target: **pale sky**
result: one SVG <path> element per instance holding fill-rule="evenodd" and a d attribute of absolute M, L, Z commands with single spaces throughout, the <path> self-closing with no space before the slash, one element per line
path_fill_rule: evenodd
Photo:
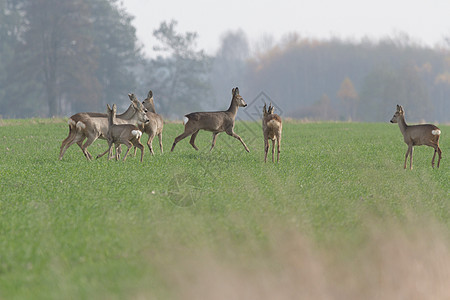
<path fill-rule="evenodd" d="M 276 0 L 233 0 L 219 1 L 197 0 L 162 0 L 158 1 L 140 0 L 122 0 L 124 6 L 131 15 L 135 16 L 133 23 L 137 30 L 138 39 L 143 43 L 147 56 L 154 56 L 152 48 L 155 41 L 152 34 L 162 21 L 178 20 L 177 32 L 194 31 L 198 33 L 198 47 L 213 55 L 218 49 L 222 35 L 228 31 L 242 29 L 247 35 L 251 44 L 256 43 L 266 35 L 271 35 L 276 43 L 287 34 L 295 32 L 304 37 L 325 39 L 334 36 L 344 39 L 359 39 L 366 36 L 376 40 L 388 36 L 393 37 L 400 32 L 406 33 L 415 41 L 431 46 L 442 42 L 444 36 L 450 37 L 450 0 L 378 0 L 374 1 L 354 0 Z"/>

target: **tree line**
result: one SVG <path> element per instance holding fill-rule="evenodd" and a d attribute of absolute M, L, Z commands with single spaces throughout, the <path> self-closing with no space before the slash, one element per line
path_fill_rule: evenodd
<path fill-rule="evenodd" d="M 396 103 L 404 105 L 410 121 L 428 120 L 448 123 L 450 114 L 450 38 L 440 46 L 428 47 L 415 43 L 404 35 L 384 39 L 376 42 L 369 39 L 346 41 L 336 38 L 317 40 L 291 34 L 275 44 L 270 38 L 260 41 L 255 50 L 242 30 L 228 32 L 222 35 L 220 47 L 215 55 L 208 55 L 196 46 L 198 35 L 194 32 L 180 32 L 176 21 L 163 22 L 151 32 L 158 42 L 153 46 L 159 55 L 152 58 L 145 57 L 131 22 L 132 18 L 117 0 L 0 0 L 0 116 L 12 118 L 66 116 L 82 111 L 104 111 L 107 103 L 128 104 L 126 95 L 132 91 L 143 98 L 151 88 L 154 93 L 158 112 L 172 119 L 181 118 L 183 114 L 197 110 L 216 110 L 226 108 L 232 87 L 239 86 L 243 97 L 249 103 L 263 91 L 281 109 L 286 117 L 320 120 L 384 121 L 391 116 Z"/>

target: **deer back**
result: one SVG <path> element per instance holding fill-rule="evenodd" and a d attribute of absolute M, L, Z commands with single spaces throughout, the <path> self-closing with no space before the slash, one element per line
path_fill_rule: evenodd
<path fill-rule="evenodd" d="M 419 125 L 413 125 L 407 126 L 406 131 L 404 135 L 404 139 L 405 143 L 415 145 L 426 145 L 435 144 L 439 140 L 440 132 L 439 128 L 437 126 L 430 124 L 421 124 Z"/>
<path fill-rule="evenodd" d="M 218 132 L 226 131 L 228 129 L 234 127 L 234 117 L 227 112 L 223 111 L 218 111 L 216 112 L 196 112 L 185 115 L 186 118 L 188 118 L 188 123 L 187 121 L 186 126 L 193 126 L 198 129 L 202 129 L 207 131 Z"/>
<path fill-rule="evenodd" d="M 264 135 L 273 140 L 277 138 L 277 136 L 281 135 L 282 127 L 282 121 L 280 116 L 276 114 L 267 114 L 263 119 L 263 129 Z"/>

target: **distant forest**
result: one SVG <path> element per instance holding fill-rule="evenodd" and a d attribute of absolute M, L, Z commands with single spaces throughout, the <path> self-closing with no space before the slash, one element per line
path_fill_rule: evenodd
<path fill-rule="evenodd" d="M 294 33 L 286 36 L 281 41 L 263 40 L 257 45 L 251 45 L 244 31 L 234 31 L 221 34 L 221 45 L 213 57 L 196 47 L 197 33 L 179 31 L 177 22 L 168 20 L 150 32 L 159 42 L 153 46 L 159 56 L 150 58 L 144 56 L 129 15 L 117 0 L 0 0 L 0 116 L 6 118 L 67 116 L 82 111 L 105 111 L 107 103 L 117 103 L 122 110 L 129 104 L 127 94 L 134 93 L 142 100 L 149 90 L 153 91 L 157 111 L 170 119 L 181 119 L 185 113 L 198 110 L 217 110 L 227 108 L 231 97 L 231 89 L 237 85 L 247 103 L 253 103 L 260 94 L 274 103 L 284 117 L 313 120 L 328 120 L 386 122 L 394 112 L 396 104 L 404 105 L 408 121 L 450 122 L 450 37 L 444 38 L 442 45 L 431 48 L 411 41 L 408 36 L 402 35 L 378 41 L 369 40 L 347 41 L 338 38 L 323 40 L 302 37 Z"/>

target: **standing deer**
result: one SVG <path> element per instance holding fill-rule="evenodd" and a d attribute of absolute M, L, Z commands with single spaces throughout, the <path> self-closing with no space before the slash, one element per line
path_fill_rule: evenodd
<path fill-rule="evenodd" d="M 157 134 L 159 140 L 160 150 L 163 154 L 162 136 L 163 124 L 163 120 L 162 116 L 156 113 L 154 103 L 152 91 L 150 90 L 146 99 L 142 102 L 143 106 L 147 109 L 147 116 L 150 121 L 140 126 L 140 130 L 146 133 L 149 137 L 147 144 L 151 154 L 153 155 L 154 153 L 152 146 L 152 141 Z M 137 149 L 135 146 L 134 155 Z"/>
<path fill-rule="evenodd" d="M 404 111 L 402 106 L 397 105 L 397 109 L 393 117 L 390 121 L 392 123 L 398 123 L 400 130 L 404 137 L 404 141 L 408 146 L 408 148 L 405 156 L 404 169 L 406 169 L 408 154 L 410 157 L 410 169 L 412 169 L 413 153 L 413 146 L 426 145 L 431 147 L 435 149 L 434 154 L 432 160 L 432 166 L 434 169 L 434 164 L 436 153 L 438 153 L 439 159 L 438 157 L 437 167 L 438 169 L 440 163 L 442 151 L 439 147 L 439 139 L 441 132 L 439 128 L 434 125 L 430 124 L 411 125 L 407 125 L 405 120 Z"/>
<path fill-rule="evenodd" d="M 87 151 L 87 147 L 91 145 L 96 139 L 107 139 L 106 136 L 108 128 L 108 122 L 107 115 L 103 113 L 79 113 L 72 116 L 69 120 L 69 135 L 63 142 L 61 146 L 59 159 L 61 160 L 66 150 L 75 143 L 77 143 L 88 160 L 92 160 L 92 155 Z M 116 117 L 117 123 L 122 124 L 132 124 L 136 125 L 141 122 L 139 120 L 146 111 L 142 104 L 136 98 L 134 94 L 128 94 L 129 98 L 132 103 L 125 113 Z M 87 140 L 83 145 L 82 143 L 87 138 Z"/>
<path fill-rule="evenodd" d="M 124 156 L 123 161 L 125 161 L 129 151 L 132 146 L 139 148 L 141 151 L 141 157 L 140 161 L 143 162 L 144 148 L 140 141 L 142 133 L 137 126 L 130 124 L 121 124 L 119 125 L 115 124 L 116 118 L 116 111 L 117 109 L 116 104 L 113 104 L 112 110 L 108 103 L 107 107 L 108 123 L 107 139 L 108 141 L 108 149 L 103 153 L 98 155 L 97 159 L 109 152 L 108 161 L 112 156 L 112 145 L 115 144 L 115 156 L 117 161 L 119 158 L 119 153 L 118 153 L 121 143 L 127 146 L 127 150 Z M 140 121 L 144 122 L 148 122 L 148 117 L 144 114 L 140 120 Z"/>
<path fill-rule="evenodd" d="M 274 162 L 275 141 L 277 141 L 277 162 L 279 162 L 280 148 L 282 128 L 282 121 L 280 116 L 274 113 L 274 107 L 270 104 L 268 109 L 266 111 L 266 103 L 263 108 L 263 114 L 262 125 L 264 137 L 264 148 L 265 152 L 264 161 L 265 163 L 267 158 L 269 147 L 269 139 L 272 140 L 272 162 Z"/>
<path fill-rule="evenodd" d="M 234 132 L 235 117 L 237 113 L 238 107 L 246 107 L 247 105 L 244 100 L 239 94 L 239 89 L 237 87 L 232 89 L 232 98 L 230 106 L 227 111 L 205 112 L 196 112 L 185 115 L 188 120 L 185 124 L 185 129 L 183 133 L 175 138 L 171 151 L 173 151 L 177 143 L 188 136 L 192 135 L 190 141 L 190 143 L 195 150 L 198 150 L 195 144 L 195 139 L 200 129 L 213 132 L 212 145 L 210 151 L 214 148 L 217 135 L 221 132 L 225 132 L 229 135 L 239 140 L 242 144 L 247 152 L 250 151 L 240 136 L 235 133 Z"/>

